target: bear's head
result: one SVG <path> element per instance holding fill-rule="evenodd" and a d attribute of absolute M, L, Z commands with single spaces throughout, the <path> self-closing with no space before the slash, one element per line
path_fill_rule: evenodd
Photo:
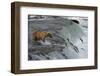
<path fill-rule="evenodd" d="M 47 38 L 48 37 L 52 38 L 53 37 L 51 33 L 48 32 L 47 34 Z"/>

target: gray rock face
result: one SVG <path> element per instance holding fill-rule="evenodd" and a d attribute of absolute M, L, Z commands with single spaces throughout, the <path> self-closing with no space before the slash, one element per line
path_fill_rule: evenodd
<path fill-rule="evenodd" d="M 45 60 L 62 59 L 71 59 L 82 58 L 86 58 L 87 56 L 87 54 L 85 55 L 85 52 L 86 52 L 87 53 L 87 48 L 84 49 L 83 45 L 87 46 L 86 41 L 83 39 L 85 39 L 88 37 L 84 34 L 87 34 L 87 32 L 84 33 L 84 31 L 79 24 L 77 24 L 70 20 L 66 18 L 60 17 L 56 16 L 58 17 L 50 16 L 51 17 L 44 16 L 40 16 L 42 17 L 35 17 L 38 19 L 34 19 L 30 18 L 32 19 L 31 21 L 29 17 L 28 26 L 28 60 Z M 44 45 L 40 42 L 34 41 L 32 35 L 33 31 L 34 32 L 36 31 L 45 31 L 50 32 L 53 36 L 53 38 L 46 38 L 46 42 L 47 40 L 50 44 L 48 46 L 45 42 L 45 45 Z M 82 53 L 80 48 L 82 48 L 86 51 L 84 52 L 82 50 Z M 85 30 L 87 29 L 86 27 Z"/>

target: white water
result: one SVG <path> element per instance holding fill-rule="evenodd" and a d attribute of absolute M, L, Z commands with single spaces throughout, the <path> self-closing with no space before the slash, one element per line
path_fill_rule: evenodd
<path fill-rule="evenodd" d="M 51 42 L 50 42 L 46 40 L 44 41 L 46 42 L 40 41 L 39 42 L 43 45 L 51 45 Z"/>
<path fill-rule="evenodd" d="M 65 39 L 66 42 L 68 47 L 65 47 L 65 49 L 63 51 L 66 56 L 70 59 L 77 58 L 87 58 L 88 57 L 88 53 L 87 40 L 87 32 L 83 33 L 85 32 L 82 32 L 88 30 L 86 29 L 82 29 L 79 25 L 75 24 L 77 25 L 67 25 L 64 27 L 63 28 L 60 33 L 60 36 Z M 73 46 L 71 46 L 67 39 L 69 39 L 70 42 L 74 44 L 73 45 L 77 46 L 79 51 L 79 53 L 76 53 L 74 49 L 73 50 Z M 80 39 L 81 37 L 83 40 L 83 44 Z M 84 34 L 86 33 L 86 35 Z"/>

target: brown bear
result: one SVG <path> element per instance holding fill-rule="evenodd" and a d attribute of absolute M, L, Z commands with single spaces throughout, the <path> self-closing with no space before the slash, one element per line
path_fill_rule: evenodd
<path fill-rule="evenodd" d="M 37 32 L 33 32 L 33 39 L 36 41 L 40 41 L 41 39 L 44 43 L 45 42 L 45 38 L 49 37 L 52 38 L 52 34 L 48 32 L 44 31 L 35 31 Z"/>

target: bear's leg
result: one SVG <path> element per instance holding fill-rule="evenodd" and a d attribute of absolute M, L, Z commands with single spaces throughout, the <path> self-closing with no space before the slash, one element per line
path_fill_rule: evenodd
<path fill-rule="evenodd" d="M 42 41 L 45 42 L 45 38 L 43 38 Z"/>
<path fill-rule="evenodd" d="M 34 41 L 38 41 L 37 36 L 36 38 L 35 36 Z"/>

